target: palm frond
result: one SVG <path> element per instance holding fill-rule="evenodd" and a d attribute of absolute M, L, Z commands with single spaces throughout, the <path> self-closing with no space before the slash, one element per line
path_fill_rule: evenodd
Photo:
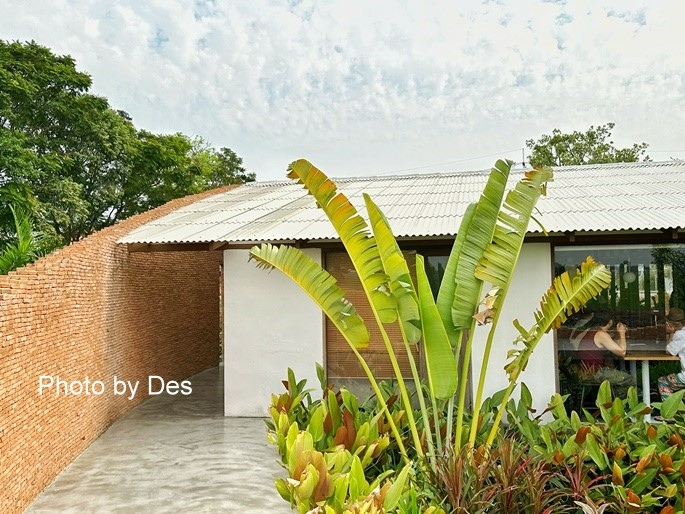
<path fill-rule="evenodd" d="M 24 209 L 9 205 L 15 228 L 15 241 L 0 251 L 0 274 L 6 274 L 13 270 L 26 265 L 30 263 L 40 256 L 38 248 L 39 244 L 38 236 L 34 232 L 30 215 Z"/>
<path fill-rule="evenodd" d="M 250 260 L 255 260 L 258 267 L 270 269 L 277 268 L 302 288 L 319 306 L 350 344 L 356 348 L 363 348 L 367 346 L 370 338 L 369 331 L 351 303 L 345 299 L 343 290 L 338 286 L 335 278 L 301 250 L 286 245 L 276 246 L 266 243 L 250 249 Z"/>

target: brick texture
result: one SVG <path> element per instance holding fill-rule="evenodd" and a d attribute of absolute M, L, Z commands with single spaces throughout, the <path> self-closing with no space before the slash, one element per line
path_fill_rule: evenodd
<path fill-rule="evenodd" d="M 224 188 L 173 201 L 148 213 L 136 216 L 101 231 L 0 278 L 0 513 L 20 513 L 71 462 L 118 418 L 147 397 L 148 375 L 158 375 L 167 380 L 180 380 L 218 364 L 220 348 L 219 296 L 221 252 L 129 253 L 125 245 L 116 245 L 116 240 L 138 226 L 202 197 L 219 192 Z M 100 395 L 65 395 L 52 389 L 38 393 L 40 375 L 50 375 L 67 381 L 102 380 L 105 392 Z M 141 382 L 133 400 L 114 394 L 112 381 L 115 375 L 120 379 Z"/>

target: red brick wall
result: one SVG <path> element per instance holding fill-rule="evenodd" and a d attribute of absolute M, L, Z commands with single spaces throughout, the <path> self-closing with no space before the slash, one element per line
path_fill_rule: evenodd
<path fill-rule="evenodd" d="M 173 201 L 159 208 L 117 224 L 45 257 L 30 265 L 0 278 L 0 513 L 20 513 L 66 466 L 123 414 L 146 398 L 148 375 L 159 375 L 168 380 L 181 380 L 219 363 L 219 271 L 221 252 L 128 253 L 126 246 L 116 244 L 116 240 L 140 225 L 209 194 L 215 191 Z M 101 380 L 105 386 L 103 395 L 65 395 L 50 389 L 38 394 L 40 375 L 58 376 L 66 381 Z M 141 382 L 134 400 L 113 394 L 112 380 L 115 375 L 120 379 Z"/>

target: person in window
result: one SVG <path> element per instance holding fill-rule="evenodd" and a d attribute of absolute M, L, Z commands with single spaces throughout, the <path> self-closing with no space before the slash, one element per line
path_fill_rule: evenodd
<path fill-rule="evenodd" d="M 590 327 L 581 339 L 578 345 L 578 355 L 581 376 L 586 380 L 596 383 L 600 383 L 607 379 L 610 383 L 615 396 L 625 397 L 630 386 L 635 385 L 633 377 L 624 371 L 614 368 L 611 357 L 623 358 L 626 354 L 627 348 L 625 324 L 620 322 L 616 325 L 616 336 L 611 336 L 610 331 L 614 324 L 613 315 L 610 311 L 601 310 L 594 313 L 589 323 Z"/>
<path fill-rule="evenodd" d="M 674 373 L 664 376 L 658 378 L 658 387 L 662 400 L 664 400 L 676 391 L 685 388 L 685 312 L 681 309 L 675 308 L 671 308 L 667 316 L 666 330 L 668 343 L 666 347 L 666 351 L 671 354 L 680 358 L 681 371 L 678 373 Z"/>

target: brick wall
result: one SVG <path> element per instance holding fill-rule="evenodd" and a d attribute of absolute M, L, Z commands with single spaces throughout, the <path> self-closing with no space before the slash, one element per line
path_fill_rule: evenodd
<path fill-rule="evenodd" d="M 126 246 L 116 244 L 117 239 L 138 226 L 204 196 L 218 192 L 214 191 L 173 201 L 159 208 L 117 224 L 45 257 L 0 279 L 0 513 L 20 513 L 61 471 L 119 417 L 147 397 L 147 381 L 150 374 L 178 381 L 219 363 L 219 271 L 221 252 L 128 253 Z M 52 389 L 38 393 L 40 375 L 50 375 L 67 381 L 102 380 L 105 392 L 100 395 L 65 395 Z M 113 394 L 112 380 L 115 375 L 120 379 L 141 382 L 134 400 Z"/>

